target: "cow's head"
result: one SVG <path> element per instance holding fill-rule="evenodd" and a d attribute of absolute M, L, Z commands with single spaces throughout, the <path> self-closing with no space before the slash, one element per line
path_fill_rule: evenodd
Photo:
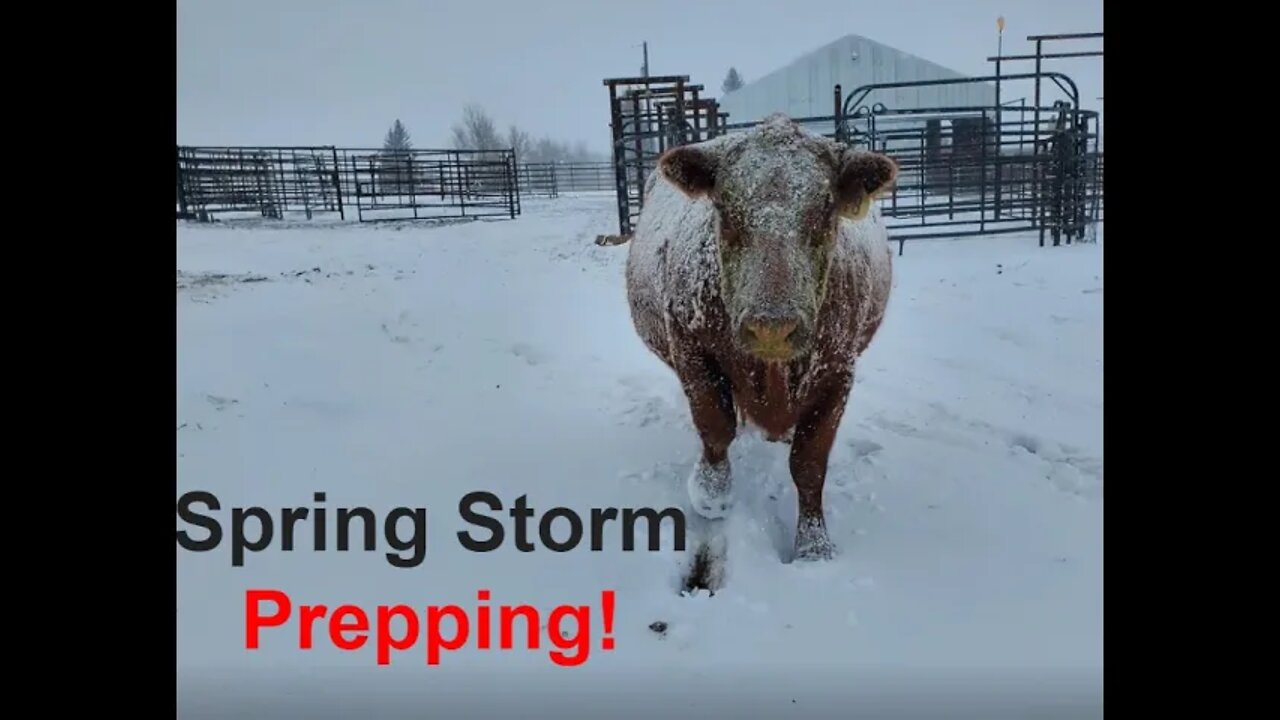
<path fill-rule="evenodd" d="M 808 133 L 785 117 L 773 116 L 744 135 L 671 149 L 659 161 L 660 172 L 690 198 L 707 198 L 717 210 L 722 289 L 737 347 L 767 362 L 785 362 L 809 352 L 813 344 L 817 314 L 824 298 L 827 274 L 841 219 L 859 220 L 869 213 L 875 196 L 892 185 L 898 171 L 893 161 L 880 154 L 855 150 Z"/>

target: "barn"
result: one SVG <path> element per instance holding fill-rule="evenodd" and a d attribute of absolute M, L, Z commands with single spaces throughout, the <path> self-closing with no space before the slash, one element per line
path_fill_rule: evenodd
<path fill-rule="evenodd" d="M 728 114 L 729 123 L 757 122 L 772 113 L 781 112 L 795 118 L 820 117 L 833 115 L 833 87 L 840 84 L 846 97 L 863 85 L 963 78 L 963 74 L 903 51 L 855 34 L 850 34 L 809 52 L 790 63 L 719 97 L 720 109 Z M 992 107 L 997 104 L 994 83 L 966 83 L 962 84 L 873 90 L 866 98 L 866 104 L 881 103 L 890 110 L 952 107 Z"/>

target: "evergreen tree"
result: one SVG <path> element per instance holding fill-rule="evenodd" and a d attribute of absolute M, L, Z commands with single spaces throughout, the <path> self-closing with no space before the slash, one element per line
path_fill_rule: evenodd
<path fill-rule="evenodd" d="M 387 194 L 402 194 L 410 192 L 413 181 L 412 176 L 412 162 L 408 152 L 412 147 L 409 134 L 400 120 L 396 119 L 384 138 L 383 147 L 383 157 L 379 161 L 379 172 L 375 182 L 381 192 Z"/>
<path fill-rule="evenodd" d="M 745 84 L 735 67 L 731 67 L 728 72 L 722 84 L 722 91 L 727 94 L 741 88 Z"/>
<path fill-rule="evenodd" d="M 412 145 L 409 134 L 399 119 L 396 119 L 393 125 L 387 133 L 383 144 L 384 150 L 391 151 L 402 151 L 411 149 Z"/>

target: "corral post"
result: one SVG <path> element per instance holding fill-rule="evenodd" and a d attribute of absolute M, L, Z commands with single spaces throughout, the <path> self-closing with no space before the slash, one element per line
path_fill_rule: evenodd
<path fill-rule="evenodd" d="M 686 117 L 686 109 L 684 101 L 686 92 L 683 80 L 677 80 L 675 94 L 676 121 L 677 123 L 676 128 L 678 140 L 678 144 L 682 146 L 689 143 L 690 139 L 685 131 Z"/>
<path fill-rule="evenodd" d="M 836 141 L 842 143 L 847 143 L 847 130 L 844 123 L 843 112 L 842 87 L 840 84 L 836 84 L 833 91 L 834 99 L 834 109 L 833 113 L 835 126 Z"/>
<path fill-rule="evenodd" d="M 338 211 L 341 219 L 345 221 L 345 216 L 340 175 L 340 166 L 336 147 L 331 147 L 333 162 L 333 168 L 332 180 L 335 188 Z"/>
<path fill-rule="evenodd" d="M 635 132 L 636 182 L 637 187 L 642 195 L 645 181 L 645 137 L 649 129 L 650 120 L 647 115 L 653 105 L 650 101 L 645 103 L 646 109 L 642 114 L 640 95 L 637 91 L 630 93 L 633 102 L 632 109 L 632 126 Z M 630 223 L 630 209 L 628 205 L 628 223 Z M 646 96 L 649 88 L 646 86 Z"/>
<path fill-rule="evenodd" d="M 1018 156 L 1021 161 L 1024 155 L 1025 150 L 1024 145 L 1026 119 L 1025 96 L 1020 99 L 1020 109 L 1018 141 Z"/>
<path fill-rule="evenodd" d="M 517 214 L 516 208 L 520 191 L 517 171 L 515 150 L 513 148 L 508 158 L 507 170 L 508 190 L 508 199 L 510 219 L 515 219 Z"/>
<path fill-rule="evenodd" d="M 355 154 L 348 155 L 349 162 L 351 182 L 357 202 L 357 216 L 359 222 L 364 222 L 364 218 L 363 214 L 364 204 L 362 197 L 362 187 L 361 189 L 359 170 Z"/>
<path fill-rule="evenodd" d="M 927 146 L 926 137 L 922 137 L 920 143 L 919 160 L 920 174 L 919 187 L 920 185 L 919 200 L 919 208 L 922 226 L 926 225 L 927 215 L 927 202 L 926 204 L 928 186 L 927 177 Z M 953 147 L 955 147 L 955 141 L 953 136 Z"/>
<path fill-rule="evenodd" d="M 1004 17 L 999 17 L 998 22 L 998 48 L 995 66 L 995 116 L 996 154 L 994 188 L 994 219 L 998 222 L 1000 218 L 1002 199 L 1001 157 L 1002 153 L 1002 125 L 1003 107 L 1001 103 L 1001 70 L 1002 42 L 1004 23 Z"/>
<path fill-rule="evenodd" d="M 692 96 L 693 122 L 693 138 L 694 142 L 698 142 L 702 140 L 702 136 L 700 116 L 699 93 L 697 89 L 692 89 Z"/>
<path fill-rule="evenodd" d="M 181 216 L 185 217 L 189 214 L 186 190 L 185 189 L 181 147 L 177 145 L 175 149 L 177 186 L 177 199 Z"/>
<path fill-rule="evenodd" d="M 264 217 L 268 217 L 270 212 L 266 195 L 267 186 L 263 181 L 265 175 L 269 181 L 268 171 L 257 153 L 248 153 L 248 161 L 245 153 L 241 151 L 238 155 L 238 163 L 241 168 L 248 168 L 253 181 L 254 198 L 258 204 L 260 213 Z"/>
<path fill-rule="evenodd" d="M 613 156 L 615 176 L 616 200 L 618 205 L 619 227 L 620 234 L 626 236 L 630 231 L 629 212 L 626 186 L 625 151 L 624 147 L 621 109 L 617 95 L 617 86 L 606 80 L 605 82 L 609 89 L 611 117 L 611 127 L 613 139 Z"/>
<path fill-rule="evenodd" d="M 458 187 L 461 216 L 466 217 L 466 198 L 469 191 L 470 179 L 468 167 L 462 163 L 461 157 L 461 153 L 454 153 L 454 162 L 457 169 Z"/>
<path fill-rule="evenodd" d="M 277 209 L 278 214 L 283 218 L 283 213 L 289 208 L 287 195 L 285 191 L 287 183 L 283 150 L 277 148 L 276 155 L 277 173 L 279 177 L 279 183 L 276 187 L 272 188 L 273 204 Z"/>
<path fill-rule="evenodd" d="M 1054 180 L 1054 227 L 1053 232 L 1054 246 L 1061 246 L 1065 230 L 1068 245 L 1070 242 L 1070 228 L 1066 221 L 1070 215 L 1068 189 L 1067 184 L 1070 158 L 1071 142 L 1068 135 L 1069 129 L 1065 115 L 1066 109 L 1061 107 L 1055 131 L 1054 152 L 1056 170 Z"/>
<path fill-rule="evenodd" d="M 673 134 L 674 130 L 669 126 L 667 113 L 664 107 L 657 112 L 658 153 L 663 153 L 669 148 L 669 141 L 673 140 Z M 674 146 L 674 142 L 670 142 L 670 146 Z"/>
<path fill-rule="evenodd" d="M 979 164 L 979 232 L 985 232 L 986 226 L 987 202 L 988 141 L 987 115 L 983 113 L 978 116 L 980 137 Z"/>
<path fill-rule="evenodd" d="M 301 168 L 301 164 L 298 158 L 298 151 L 293 149 L 291 159 L 294 176 L 297 182 L 306 218 L 309 220 L 313 219 L 312 202 L 308 179 L 304 175 Z M 318 203 L 319 207 L 323 208 L 322 204 Z"/>
<path fill-rule="evenodd" d="M 396 191 L 399 196 L 398 201 L 402 202 L 402 198 L 407 184 L 410 205 L 412 206 L 413 217 L 416 221 L 419 217 L 415 183 L 413 175 L 414 157 L 412 153 L 404 153 L 404 165 L 396 164 Z"/>
<path fill-rule="evenodd" d="M 1042 56 L 1042 40 L 1036 39 L 1033 115 L 1033 146 L 1034 156 L 1040 156 L 1040 144 L 1039 140 L 1040 128 L 1041 84 Z M 1044 191 L 1043 163 L 1038 161 L 1035 165 L 1036 170 L 1034 199 L 1036 204 L 1036 209 L 1035 213 L 1038 217 L 1039 231 L 1039 247 L 1045 246 L 1044 213 L 1043 199 Z"/>

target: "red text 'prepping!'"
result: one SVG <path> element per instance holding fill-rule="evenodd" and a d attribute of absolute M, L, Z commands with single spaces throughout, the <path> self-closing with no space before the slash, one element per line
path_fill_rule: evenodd
<path fill-rule="evenodd" d="M 362 651 L 372 639 L 377 665 L 390 665 L 393 651 L 400 654 L 420 646 L 426 664 L 432 667 L 441 663 L 441 651 L 455 651 L 469 646 L 481 650 L 542 649 L 544 620 L 538 608 L 530 605 L 489 606 L 490 591 L 482 589 L 476 595 L 481 604 L 471 612 L 458 605 L 433 605 L 418 609 L 408 605 L 377 605 L 372 613 L 357 605 L 296 605 L 284 591 L 272 589 L 253 589 L 246 591 L 246 649 L 258 650 L 263 633 L 294 626 L 299 649 L 309 650 L 326 637 L 331 645 L 345 651 Z M 545 621 L 549 659 L 557 665 L 568 667 L 583 665 L 591 654 L 591 605 L 562 605 L 552 608 Z M 614 590 L 601 592 L 600 616 L 602 621 L 601 650 L 613 650 Z"/>

